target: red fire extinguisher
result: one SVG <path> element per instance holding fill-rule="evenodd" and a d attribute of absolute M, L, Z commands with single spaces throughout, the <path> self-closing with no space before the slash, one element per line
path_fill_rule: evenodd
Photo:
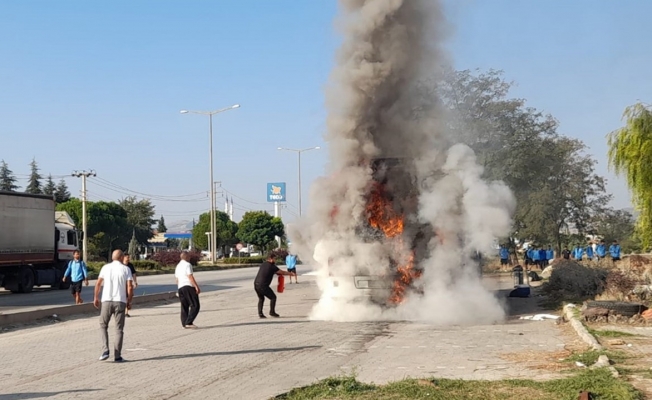
<path fill-rule="evenodd" d="M 282 275 L 278 275 L 278 284 L 277 289 L 278 293 L 283 293 L 284 289 L 284 276 Z"/>

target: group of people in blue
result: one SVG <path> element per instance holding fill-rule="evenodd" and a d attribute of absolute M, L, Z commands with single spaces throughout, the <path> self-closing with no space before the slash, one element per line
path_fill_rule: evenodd
<path fill-rule="evenodd" d="M 595 258 L 599 260 L 605 259 L 609 255 L 613 262 L 621 260 L 621 247 L 615 239 L 608 249 L 604 240 L 601 240 L 595 247 L 590 243 L 585 247 L 578 245 L 573 248 L 571 252 L 567 246 L 562 253 L 563 258 L 568 259 L 572 258 L 576 260 L 581 261 L 586 256 L 587 261 L 591 261 Z"/>
<path fill-rule="evenodd" d="M 583 260 L 585 256 L 588 261 L 592 261 L 595 257 L 599 260 L 604 259 L 609 255 L 614 262 L 619 261 L 621 256 L 621 249 L 616 239 L 607 249 L 605 241 L 601 240 L 594 248 L 592 242 L 585 246 L 577 245 L 573 247 L 572 251 L 566 246 L 561 253 L 562 258 L 567 259 Z M 542 271 L 555 257 L 555 252 L 550 244 L 547 248 L 531 246 L 525 251 L 525 265 L 539 266 Z M 510 264 L 510 254 L 508 245 L 501 245 L 499 251 L 501 265 L 506 265 Z"/>

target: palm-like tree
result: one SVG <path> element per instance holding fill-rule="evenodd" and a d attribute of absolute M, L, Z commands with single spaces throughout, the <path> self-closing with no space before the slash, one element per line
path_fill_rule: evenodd
<path fill-rule="evenodd" d="M 626 177 L 627 183 L 632 195 L 632 201 L 639 214 L 637 225 L 637 232 L 645 249 L 652 245 L 652 109 L 647 105 L 639 103 L 632 106 L 627 107 L 623 115 L 625 126 L 612 132 L 608 136 L 608 142 L 609 150 L 608 155 L 610 168 L 614 170 L 616 174 Z"/>

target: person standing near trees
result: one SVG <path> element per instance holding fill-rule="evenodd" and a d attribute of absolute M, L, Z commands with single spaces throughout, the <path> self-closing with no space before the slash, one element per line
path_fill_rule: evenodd
<path fill-rule="evenodd" d="M 585 252 L 587 256 L 588 261 L 592 261 L 593 256 L 594 254 L 592 244 L 589 242 L 585 249 Z"/>
<path fill-rule="evenodd" d="M 568 248 L 568 246 L 565 246 L 562 252 L 562 255 L 563 259 L 568 260 L 570 260 L 571 255 L 571 251 Z"/>
<path fill-rule="evenodd" d="M 285 262 L 287 267 L 287 271 L 292 274 L 289 279 L 290 283 L 292 283 L 292 275 L 294 275 L 295 279 L 295 281 L 298 285 L 298 277 L 296 271 L 297 260 L 297 256 L 289 253 L 286 257 Z"/>
<path fill-rule="evenodd" d="M 136 270 L 134 266 L 130 261 L 130 255 L 126 252 L 123 257 L 123 265 L 127 266 L 129 268 L 133 278 L 133 285 L 134 289 L 138 287 Z M 129 310 L 128 308 L 126 312 L 126 317 L 130 317 Z"/>
<path fill-rule="evenodd" d="M 181 324 L 184 329 L 193 329 L 197 328 L 194 322 L 200 310 L 199 294 L 202 292 L 194 277 L 192 266 L 189 260 L 190 257 L 188 251 L 182 251 L 180 257 L 181 259 L 175 270 L 175 276 L 178 287 L 178 295 L 181 305 Z"/>
<path fill-rule="evenodd" d="M 610 246 L 609 251 L 613 262 L 620 261 L 621 252 L 621 248 L 617 241 L 618 240 L 614 240 L 612 245 Z"/>
<path fill-rule="evenodd" d="M 263 313 L 263 308 L 265 297 L 267 297 L 270 301 L 270 316 L 279 318 L 281 316 L 275 312 L 276 299 L 276 295 L 270 286 L 272 282 L 274 275 L 292 275 L 292 273 L 281 270 L 275 265 L 275 258 L 274 253 L 269 253 L 265 262 L 261 265 L 254 281 L 254 288 L 259 300 L 258 303 L 258 312 L 259 318 L 267 318 Z"/>
<path fill-rule="evenodd" d="M 605 258 L 606 256 L 606 245 L 604 239 L 602 239 L 598 245 L 597 245 L 595 253 L 599 261 Z"/>

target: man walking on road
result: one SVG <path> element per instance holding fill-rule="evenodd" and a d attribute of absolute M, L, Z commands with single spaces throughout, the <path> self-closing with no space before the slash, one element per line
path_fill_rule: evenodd
<path fill-rule="evenodd" d="M 298 285 L 298 276 L 296 272 L 297 259 L 297 255 L 289 254 L 286 257 L 285 262 L 287 267 L 287 271 L 292 274 L 293 274 L 295 278 L 295 281 Z M 292 276 L 291 274 L 289 280 L 291 284 L 292 282 Z"/>
<path fill-rule="evenodd" d="M 101 304 L 100 323 L 102 338 L 102 354 L 98 360 L 103 361 L 109 359 L 109 341 L 107 329 L 112 316 L 115 316 L 116 330 L 116 335 L 114 339 L 114 362 L 123 362 L 124 360 L 121 355 L 126 310 L 131 307 L 133 295 L 133 279 L 129 268 L 122 264 L 123 258 L 123 252 L 120 250 L 115 250 L 112 254 L 112 262 L 103 266 L 101 270 L 95 286 L 94 301 L 95 307 L 99 309 Z M 100 291 L 102 291 L 101 302 L 100 301 Z"/>
<path fill-rule="evenodd" d="M 178 288 L 178 295 L 181 305 L 181 324 L 184 329 L 191 329 L 198 328 L 193 324 L 200 310 L 200 303 L 199 299 L 200 289 L 193 275 L 192 264 L 188 260 L 190 255 L 186 250 L 181 253 L 181 259 L 175 270 L 175 276 Z"/>
<path fill-rule="evenodd" d="M 123 257 L 123 262 L 122 260 L 123 265 L 127 266 L 129 269 L 132 275 L 133 281 L 133 285 L 134 289 L 138 287 L 136 271 L 134 266 L 130 261 L 130 255 L 126 252 Z M 126 312 L 126 317 L 130 317 L 129 310 L 128 308 Z"/>
<path fill-rule="evenodd" d="M 84 261 L 80 259 L 80 250 L 75 250 L 73 254 L 74 259 L 69 262 L 62 281 L 65 282 L 68 277 L 70 277 L 71 281 L 70 289 L 76 304 L 82 304 L 83 302 L 81 296 L 82 286 L 82 282 L 87 286 L 89 285 L 87 267 Z"/>
<path fill-rule="evenodd" d="M 275 265 L 275 259 L 273 253 L 270 253 L 267 257 L 267 261 L 261 265 L 254 281 L 254 287 L 259 299 L 258 304 L 258 310 L 259 318 L 267 318 L 263 313 L 263 308 L 265 297 L 270 298 L 270 316 L 275 317 L 280 317 L 280 315 L 275 312 L 276 296 L 270 286 L 272 282 L 274 275 L 292 275 L 292 273 L 281 270 Z"/>

